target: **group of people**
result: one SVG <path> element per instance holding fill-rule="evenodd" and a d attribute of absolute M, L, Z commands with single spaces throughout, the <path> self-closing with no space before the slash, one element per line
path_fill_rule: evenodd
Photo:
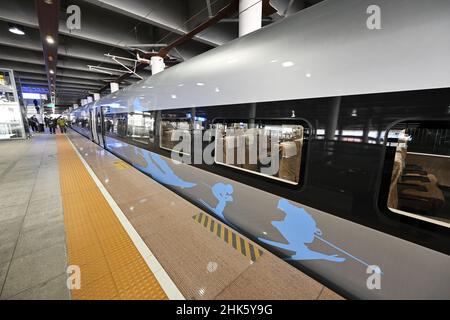
<path fill-rule="evenodd" d="M 49 117 L 44 117 L 44 123 L 40 123 L 35 115 L 32 116 L 32 117 L 28 119 L 28 123 L 30 128 L 35 132 L 44 132 L 44 125 L 49 128 L 50 134 L 56 134 L 56 128 L 59 127 L 61 132 L 62 133 L 66 133 L 67 129 L 67 122 L 65 118 L 61 116 L 57 118 Z"/>
<path fill-rule="evenodd" d="M 44 132 L 44 126 L 39 120 L 36 116 L 37 115 L 34 115 L 28 119 L 28 124 L 30 128 L 31 128 L 33 132 Z"/>

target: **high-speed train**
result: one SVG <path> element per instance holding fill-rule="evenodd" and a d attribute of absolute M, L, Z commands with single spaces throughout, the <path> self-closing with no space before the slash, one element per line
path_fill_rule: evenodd
<path fill-rule="evenodd" d="M 450 299 L 450 32 L 450 0 L 378 0 L 380 28 L 370 28 L 367 21 L 373 0 L 328 0 L 193 58 L 71 112 L 72 128 L 247 236 L 289 263 L 348 298 L 367 299 Z M 221 146 L 222 159 L 214 155 L 212 163 L 192 160 L 190 164 L 171 160 L 176 143 L 172 138 L 177 129 L 188 136 L 213 130 L 214 135 L 203 135 L 200 143 L 204 151 L 211 143 Z M 278 170 L 268 174 L 265 158 L 249 163 L 250 150 L 262 137 L 277 136 L 276 147 L 268 151 L 279 156 Z M 197 152 L 183 152 L 183 157 L 194 158 Z M 235 153 L 240 140 L 241 152 Z"/>

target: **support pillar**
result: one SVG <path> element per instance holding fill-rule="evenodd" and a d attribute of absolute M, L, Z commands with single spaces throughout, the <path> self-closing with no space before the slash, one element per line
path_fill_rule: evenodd
<path fill-rule="evenodd" d="M 165 65 L 164 60 L 162 57 L 158 56 L 152 56 L 150 66 L 151 64 L 151 69 L 152 75 L 156 74 L 160 72 L 164 71 Z"/>
<path fill-rule="evenodd" d="M 115 82 L 112 82 L 110 83 L 111 93 L 115 92 L 119 90 L 119 84 Z"/>
<path fill-rule="evenodd" d="M 243 36 L 256 30 L 260 29 L 262 26 L 262 0 L 239 0 L 239 37 Z"/>

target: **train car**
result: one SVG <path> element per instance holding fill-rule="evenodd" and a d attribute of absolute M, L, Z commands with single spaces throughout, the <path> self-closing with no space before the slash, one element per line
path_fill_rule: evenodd
<path fill-rule="evenodd" d="M 381 29 L 367 27 L 367 9 L 373 1 L 359 0 L 325 1 L 255 32 L 207 52 L 74 111 L 72 115 L 72 128 L 252 239 L 294 266 L 348 298 L 365 299 L 449 299 L 450 295 L 450 35 L 450 2 L 446 0 L 427 2 L 416 0 L 379 0 Z M 255 163 L 247 162 L 255 133 L 278 136 L 276 149 L 270 150 L 279 156 L 278 171 L 267 174 L 267 162 L 260 159 Z M 182 132 L 183 137 L 192 137 L 190 144 L 200 143 L 204 152 L 210 144 L 216 146 L 211 164 L 196 152 L 181 152 L 172 138 L 175 132 Z M 237 144 L 222 142 L 243 141 L 243 162 L 216 157 L 219 149 L 223 156 L 233 155 Z M 192 163 L 172 160 L 174 154 L 181 155 Z"/>

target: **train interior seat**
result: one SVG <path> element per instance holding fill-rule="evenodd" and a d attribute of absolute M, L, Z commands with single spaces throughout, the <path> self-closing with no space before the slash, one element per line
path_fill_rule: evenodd
<path fill-rule="evenodd" d="M 265 153 L 256 152 L 257 162 L 250 161 L 250 155 L 252 148 L 259 151 L 260 145 L 259 139 L 264 139 L 267 143 L 267 151 L 266 156 L 270 158 L 272 150 L 271 139 L 270 134 L 262 129 L 239 129 L 231 132 L 223 133 L 221 138 L 223 142 L 223 162 L 234 166 L 240 168 L 257 172 L 261 172 L 261 168 L 271 166 L 270 159 L 266 159 L 260 159 Z M 295 136 L 281 137 L 278 142 L 279 164 L 279 170 L 273 176 L 291 182 L 298 183 L 302 156 L 303 138 L 303 132 L 297 133 Z M 239 158 L 238 155 L 243 148 L 245 151 L 245 157 Z M 229 158 L 227 160 L 227 153 Z"/>
<path fill-rule="evenodd" d="M 424 169 L 422 165 L 414 163 L 406 163 L 409 159 L 406 146 L 397 147 L 396 156 L 395 156 L 388 201 L 388 206 L 391 208 L 399 209 L 404 211 L 427 215 L 433 215 L 445 204 L 446 200 L 443 192 L 440 187 L 438 178 L 433 174 Z"/>

